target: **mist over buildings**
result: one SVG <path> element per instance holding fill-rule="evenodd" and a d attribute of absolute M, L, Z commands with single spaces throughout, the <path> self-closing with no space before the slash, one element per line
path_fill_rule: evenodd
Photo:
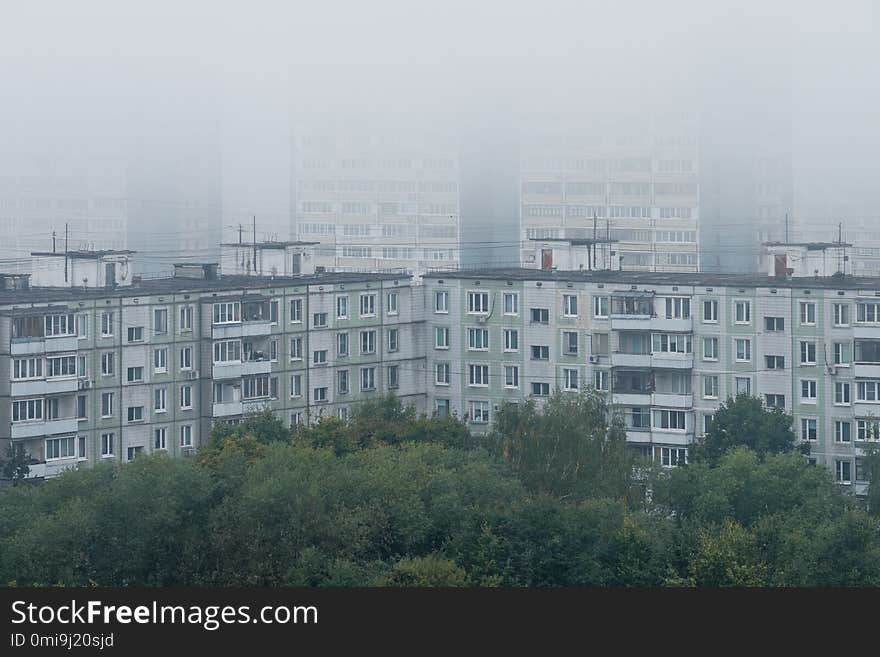
<path fill-rule="evenodd" d="M 4 2 L 0 6 L 0 260 L 7 269 L 21 265 L 31 250 L 47 248 L 68 222 L 71 245 L 135 249 L 148 270 L 182 259 L 211 260 L 220 241 L 240 238 L 239 225 L 260 239 L 316 238 L 301 226 L 320 224 L 302 204 L 393 214 L 426 230 L 382 229 L 364 247 L 339 232 L 337 264 L 391 264 L 434 259 L 445 264 L 502 262 L 517 258 L 525 228 L 523 185 L 568 180 L 546 161 L 577 159 L 597 135 L 612 141 L 665 131 L 695 138 L 668 158 L 699 162 L 680 184 L 694 211 L 676 231 L 700 233 L 693 247 L 706 267 L 748 269 L 758 240 L 784 238 L 786 213 L 790 239 L 831 239 L 842 221 L 849 240 L 857 233 L 880 243 L 878 86 L 880 58 L 876 3 L 728 2 L 425 2 L 225 3 Z M 320 196 L 329 176 L 303 172 L 304 161 L 317 158 L 318 136 L 334 136 L 327 160 L 420 160 L 441 166 L 450 159 L 454 173 L 341 176 L 360 183 L 361 195 Z M 403 198 L 412 183 L 431 190 L 410 204 Z M 382 185 L 394 178 L 402 187 L 385 199 Z M 535 151 L 544 162 L 536 170 L 522 165 Z M 551 226 L 553 215 L 539 218 L 534 226 Z M 644 267 L 679 266 L 653 259 Z"/>

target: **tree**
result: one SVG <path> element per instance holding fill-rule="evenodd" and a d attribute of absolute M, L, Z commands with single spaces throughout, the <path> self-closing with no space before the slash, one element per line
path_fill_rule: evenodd
<path fill-rule="evenodd" d="M 390 573 L 379 580 L 380 586 L 403 587 L 463 587 L 469 584 L 467 573 L 453 561 L 434 552 L 422 557 L 405 558 L 395 563 Z"/>
<path fill-rule="evenodd" d="M 532 400 L 524 404 L 503 404 L 488 439 L 490 450 L 509 464 L 529 489 L 561 497 L 574 496 L 581 499 L 592 497 L 612 497 L 620 499 L 631 492 L 633 459 L 626 445 L 625 428 L 620 417 L 613 416 L 602 393 L 590 388 L 576 394 L 564 393 L 557 390 L 540 410 Z"/>
<path fill-rule="evenodd" d="M 778 407 L 767 409 L 760 398 L 741 393 L 734 398 L 728 398 L 714 415 L 711 424 L 704 437 L 691 448 L 690 462 L 705 462 L 713 466 L 727 453 L 738 446 L 745 446 L 751 449 L 762 459 L 767 455 L 794 451 L 798 446 L 798 439 L 792 428 L 793 418 Z M 801 450 L 805 453 L 809 452 L 809 446 L 805 443 Z"/>
<path fill-rule="evenodd" d="M 1 463 L 0 469 L 4 478 L 12 480 L 14 485 L 16 485 L 27 477 L 30 471 L 29 465 L 30 461 L 30 456 L 25 450 L 23 443 L 14 444 L 11 440 L 7 446 L 6 457 Z"/>

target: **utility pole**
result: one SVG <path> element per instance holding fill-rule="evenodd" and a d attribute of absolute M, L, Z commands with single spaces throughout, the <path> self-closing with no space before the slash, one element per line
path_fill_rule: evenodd
<path fill-rule="evenodd" d="M 789 242 L 789 219 L 788 212 L 786 212 L 785 215 L 785 243 L 788 244 Z"/>
<path fill-rule="evenodd" d="M 243 242 L 243 228 L 241 222 L 239 225 L 239 244 L 241 245 Z"/>
<path fill-rule="evenodd" d="M 254 271 L 254 275 L 257 275 L 257 252 L 256 229 L 256 218 L 254 214 L 253 219 L 253 257 Z"/>
<path fill-rule="evenodd" d="M 592 269 L 596 259 L 596 251 L 597 229 L 597 214 L 594 209 L 593 216 L 593 243 L 591 246 L 592 255 L 591 258 L 591 265 L 590 269 Z M 598 265 L 596 262 L 596 267 L 598 270 Z"/>
<path fill-rule="evenodd" d="M 65 260 L 64 269 L 65 283 L 69 282 L 68 281 L 68 239 L 69 235 L 68 226 L 68 221 L 65 224 Z"/>
<path fill-rule="evenodd" d="M 52 253 L 54 254 L 56 251 L 56 232 L 53 228 L 52 235 Z"/>

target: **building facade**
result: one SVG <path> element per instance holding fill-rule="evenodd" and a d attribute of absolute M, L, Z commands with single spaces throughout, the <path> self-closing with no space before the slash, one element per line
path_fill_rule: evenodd
<path fill-rule="evenodd" d="M 409 278 L 378 274 L 335 273 L 283 277 L 215 276 L 216 266 L 202 269 L 187 264 L 174 277 L 92 287 L 29 287 L 20 282 L 0 294 L 0 442 L 22 443 L 35 461 L 31 476 L 50 476 L 77 464 L 131 460 L 140 454 L 163 451 L 176 455 L 189 453 L 204 444 L 215 421 L 238 422 L 247 413 L 266 408 L 288 423 L 310 422 L 327 415 L 346 417 L 356 402 L 392 391 L 419 408 L 425 407 L 421 291 L 411 286 Z"/>

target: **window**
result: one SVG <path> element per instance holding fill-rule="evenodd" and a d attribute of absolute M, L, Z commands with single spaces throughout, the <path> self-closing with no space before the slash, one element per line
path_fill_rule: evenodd
<path fill-rule="evenodd" d="M 549 346 L 537 345 L 533 345 L 531 348 L 531 356 L 533 360 L 549 360 Z"/>
<path fill-rule="evenodd" d="M 192 359 L 193 351 L 192 347 L 182 347 L 179 352 L 179 366 L 181 370 L 187 370 L 192 369 L 193 364 Z"/>
<path fill-rule="evenodd" d="M 835 392 L 834 405 L 851 405 L 851 384 L 847 382 L 835 382 Z"/>
<path fill-rule="evenodd" d="M 361 387 L 359 388 L 363 391 L 367 391 L 374 390 L 376 386 L 375 379 L 375 367 L 360 368 Z"/>
<path fill-rule="evenodd" d="M 71 355 L 67 356 L 51 357 L 47 358 L 47 378 L 71 377 L 76 376 L 76 356 Z"/>
<path fill-rule="evenodd" d="M 140 366 L 135 367 L 131 367 L 127 368 L 127 382 L 131 383 L 136 382 L 142 382 L 144 378 L 144 368 Z"/>
<path fill-rule="evenodd" d="M 817 381 L 812 379 L 801 379 L 800 383 L 801 387 L 801 403 L 815 404 L 817 401 Z"/>
<path fill-rule="evenodd" d="M 719 395 L 719 377 L 716 375 L 703 375 L 703 397 L 709 399 L 717 399 Z"/>
<path fill-rule="evenodd" d="M 101 399 L 101 414 L 103 418 L 111 417 L 113 416 L 114 392 L 107 392 L 102 394 Z"/>
<path fill-rule="evenodd" d="M 337 373 L 337 390 L 339 394 L 348 394 L 350 389 L 349 386 L 349 370 L 339 370 Z"/>
<path fill-rule="evenodd" d="M 193 322 L 194 308 L 190 305 L 186 305 L 179 308 L 178 317 L 178 323 L 180 332 L 193 331 Z"/>
<path fill-rule="evenodd" d="M 360 316 L 362 317 L 375 316 L 375 294 L 360 294 Z"/>
<path fill-rule="evenodd" d="M 855 460 L 855 477 L 857 481 L 864 482 L 870 482 L 872 478 L 869 464 L 865 462 L 863 458 L 856 457 Z"/>
<path fill-rule="evenodd" d="M 167 411 L 167 388 L 156 388 L 154 391 L 154 412 L 159 413 L 163 413 Z"/>
<path fill-rule="evenodd" d="M 746 338 L 735 339 L 735 346 L 736 360 L 739 362 L 747 362 L 751 361 L 751 340 Z"/>
<path fill-rule="evenodd" d="M 880 340 L 875 340 L 857 339 L 855 342 L 855 359 L 857 363 L 880 363 Z"/>
<path fill-rule="evenodd" d="M 835 464 L 836 482 L 846 485 L 851 484 L 851 462 L 847 460 L 835 460 Z"/>
<path fill-rule="evenodd" d="M 54 314 L 52 315 L 46 315 L 44 319 L 44 333 L 46 337 L 69 336 L 75 335 L 76 328 L 73 314 Z"/>
<path fill-rule="evenodd" d="M 840 420 L 834 421 L 834 441 L 837 443 L 850 443 L 852 438 L 851 433 L 851 422 Z"/>
<path fill-rule="evenodd" d="M 769 332 L 781 332 L 785 330 L 785 324 L 784 317 L 768 317 L 763 318 L 765 319 L 765 330 Z"/>
<path fill-rule="evenodd" d="M 608 391 L 610 387 L 610 374 L 608 370 L 596 370 L 594 373 L 594 386 L 596 390 L 604 391 Z"/>
<path fill-rule="evenodd" d="M 519 388 L 519 367 L 514 365 L 505 365 L 504 367 L 505 387 L 513 389 Z"/>
<path fill-rule="evenodd" d="M 115 433 L 103 433 L 101 436 L 101 457 L 112 457 L 114 454 Z"/>
<path fill-rule="evenodd" d="M 435 327 L 435 349 L 449 349 L 450 343 L 450 330 L 446 327 Z"/>
<path fill-rule="evenodd" d="M 690 299 L 681 297 L 667 297 L 665 301 L 667 319 L 686 319 L 690 318 Z"/>
<path fill-rule="evenodd" d="M 87 410 L 87 395 L 77 395 L 77 406 L 76 415 L 77 419 L 87 419 L 88 415 Z"/>
<path fill-rule="evenodd" d="M 398 314 L 398 306 L 399 294 L 396 292 L 390 292 L 387 296 L 387 315 L 394 315 Z"/>
<path fill-rule="evenodd" d="M 515 352 L 519 350 L 518 341 L 518 330 L 514 329 L 503 329 L 504 349 L 505 352 Z"/>
<path fill-rule="evenodd" d="M 531 385 L 531 394 L 534 396 L 549 396 L 550 392 L 550 387 L 549 383 L 541 382 L 533 382 Z"/>
<path fill-rule="evenodd" d="M 467 312 L 470 314 L 489 314 L 489 294 L 485 292 L 467 292 Z"/>
<path fill-rule="evenodd" d="M 593 299 L 593 314 L 594 318 L 606 318 L 609 316 L 610 308 L 610 297 L 606 296 L 595 296 Z"/>
<path fill-rule="evenodd" d="M 348 296 L 336 296 L 336 315 L 337 319 L 344 319 L 348 318 Z"/>
<path fill-rule="evenodd" d="M 154 371 L 156 373 L 163 373 L 167 372 L 167 366 L 168 348 L 160 348 L 153 351 Z"/>
<path fill-rule="evenodd" d="M 295 299 L 291 299 L 289 304 L 290 312 L 290 323 L 302 323 L 302 317 L 303 301 L 300 297 Z"/>
<path fill-rule="evenodd" d="M 318 365 L 322 365 L 327 363 L 327 350 L 315 350 L 313 353 L 313 364 Z"/>
<path fill-rule="evenodd" d="M 859 441 L 876 441 L 880 440 L 880 421 L 876 420 L 860 419 L 857 422 L 857 435 L 856 439 Z"/>
<path fill-rule="evenodd" d="M 435 363 L 435 385 L 450 385 L 450 363 Z"/>
<path fill-rule="evenodd" d="M 770 370 L 780 370 L 785 369 L 785 357 L 776 355 L 765 355 L 766 368 Z"/>
<path fill-rule="evenodd" d="M 192 446 L 192 425 L 181 425 L 179 431 L 179 443 L 180 447 L 184 448 Z"/>
<path fill-rule="evenodd" d="M 658 429 L 673 430 L 685 430 L 686 426 L 686 413 L 683 411 L 667 410 L 654 410 L 654 427 Z"/>
<path fill-rule="evenodd" d="M 270 397 L 270 384 L 268 375 L 257 375 L 255 376 L 247 376 L 243 378 L 242 395 L 243 399 L 256 399 Z"/>
<path fill-rule="evenodd" d="M 577 391 L 579 388 L 579 373 L 577 369 L 563 369 L 563 389 L 567 391 Z"/>
<path fill-rule="evenodd" d="M 568 317 L 577 317 L 578 313 L 578 300 L 576 295 L 571 295 L 563 294 L 563 316 Z"/>
<path fill-rule="evenodd" d="M 279 320 L 279 308 L 280 302 L 277 300 L 271 300 L 269 303 L 269 315 L 270 323 L 277 324 Z"/>
<path fill-rule="evenodd" d="M 110 311 L 106 311 L 101 313 L 101 337 L 112 337 L 114 334 L 114 312 Z"/>
<path fill-rule="evenodd" d="M 127 408 L 127 416 L 128 422 L 141 422 L 144 418 L 143 413 L 144 409 L 143 406 L 131 406 Z"/>
<path fill-rule="evenodd" d="M 161 427 L 154 429 L 154 449 L 159 450 L 167 450 L 167 427 Z"/>
<path fill-rule="evenodd" d="M 805 441 L 813 441 L 817 440 L 817 429 L 818 421 L 813 418 L 801 418 L 801 439 Z"/>
<path fill-rule="evenodd" d="M 399 347 L 399 329 L 395 328 L 389 328 L 388 331 L 388 352 L 392 353 L 398 351 Z"/>
<path fill-rule="evenodd" d="M 751 394 L 751 377 L 735 377 L 734 384 L 735 382 L 735 393 L 738 395 L 742 394 L 749 395 Z"/>
<path fill-rule="evenodd" d="M 83 339 L 88 338 L 88 330 L 89 318 L 88 314 L 83 313 L 76 316 L 76 329 L 78 338 Z"/>
<path fill-rule="evenodd" d="M 832 344 L 833 362 L 835 365 L 848 366 L 852 360 L 852 345 L 847 342 L 835 342 Z"/>
<path fill-rule="evenodd" d="M 302 375 L 296 374 L 290 376 L 290 396 L 293 398 L 302 397 Z"/>
<path fill-rule="evenodd" d="M 846 303 L 835 303 L 833 306 L 833 322 L 834 326 L 848 326 L 850 323 L 850 305 Z"/>
<path fill-rule="evenodd" d="M 395 365 L 387 366 L 387 388 L 392 389 L 399 387 L 399 366 Z"/>
<path fill-rule="evenodd" d="M 858 302 L 856 305 L 856 321 L 859 323 L 876 323 L 880 322 L 880 302 Z"/>
<path fill-rule="evenodd" d="M 348 333 L 340 333 L 336 335 L 337 351 L 337 357 L 347 357 L 349 354 L 349 337 Z"/>
<path fill-rule="evenodd" d="M 658 448 L 660 455 L 660 462 L 663 467 L 675 467 L 687 464 L 687 448 L 680 448 L 664 447 L 656 448 L 655 446 L 655 459 Z"/>
<path fill-rule="evenodd" d="M 180 408 L 183 410 L 192 408 L 192 386 L 188 385 L 184 385 L 180 387 Z M 248 379 L 245 379 L 246 384 L 247 383 Z"/>
<path fill-rule="evenodd" d="M 327 402 L 327 387 L 316 387 L 313 392 L 314 402 Z"/>
<path fill-rule="evenodd" d="M 42 358 L 22 358 L 13 360 L 13 370 L 12 379 L 17 380 L 42 378 L 43 374 L 43 362 Z"/>
<path fill-rule="evenodd" d="M 531 323 L 549 324 L 549 310 L 544 308 L 531 308 Z"/>
<path fill-rule="evenodd" d="M 866 402 L 880 402 L 880 381 L 876 380 L 868 380 L 864 381 L 856 381 L 856 397 L 857 401 Z"/>
<path fill-rule="evenodd" d="M 518 315 L 518 294 L 514 293 L 504 293 L 503 298 L 503 315 Z"/>
<path fill-rule="evenodd" d="M 769 408 L 778 408 L 785 409 L 785 395 L 779 394 L 765 394 L 765 405 Z"/>
<path fill-rule="evenodd" d="M 153 314 L 153 329 L 154 335 L 163 335 L 168 333 L 168 310 L 163 308 L 164 309 L 154 309 Z"/>
<path fill-rule="evenodd" d="M 468 364 L 469 378 L 469 386 L 489 386 L 489 365 L 482 365 Z"/>
<path fill-rule="evenodd" d="M 360 354 L 374 354 L 376 350 L 376 330 L 360 331 Z"/>
<path fill-rule="evenodd" d="M 448 303 L 449 295 L 448 291 L 436 291 L 434 294 L 434 313 L 448 313 Z"/>
<path fill-rule="evenodd" d="M 816 365 L 816 345 L 815 341 L 800 341 L 800 365 Z"/>
<path fill-rule="evenodd" d="M 240 302 L 222 302 L 213 304 L 213 324 L 219 324 L 236 323 L 241 321 L 240 306 Z"/>
<path fill-rule="evenodd" d="M 579 346 L 578 332 L 563 332 L 562 336 L 563 348 L 563 353 L 566 355 L 576 356 L 578 354 Z"/>
<path fill-rule="evenodd" d="M 302 360 L 302 337 L 294 337 L 290 339 L 290 361 Z"/>
<path fill-rule="evenodd" d="M 652 334 L 652 353 L 692 353 L 692 340 L 691 336 L 682 334 Z"/>
<path fill-rule="evenodd" d="M 12 422 L 22 422 L 43 419 L 43 399 L 31 399 L 27 400 L 17 400 L 12 402 Z"/>
<path fill-rule="evenodd" d="M 591 353 L 595 355 L 609 355 L 609 334 L 605 333 L 593 333 L 591 337 Z"/>
<path fill-rule="evenodd" d="M 800 324 L 812 326 L 816 324 L 816 302 L 811 302 L 799 301 L 800 315 Z"/>
<path fill-rule="evenodd" d="M 136 327 L 129 327 L 127 330 L 127 342 L 139 342 L 143 341 L 143 327 L 140 326 Z"/>
<path fill-rule="evenodd" d="M 471 423 L 478 424 L 487 424 L 489 421 L 489 401 L 469 401 L 469 414 Z"/>
<path fill-rule="evenodd" d="M 718 323 L 718 300 L 707 300 L 703 302 L 703 322 L 708 323 Z"/>
<path fill-rule="evenodd" d="M 734 312 L 735 319 L 735 323 L 740 324 L 751 324 L 751 306 L 750 301 L 744 300 L 737 300 L 734 305 L 735 313 Z"/>
<path fill-rule="evenodd" d="M 489 348 L 489 329 L 469 328 L 468 331 L 468 350 L 474 350 L 487 351 Z"/>
<path fill-rule="evenodd" d="M 716 337 L 707 337 L 703 339 L 703 360 L 718 360 L 719 356 L 719 339 Z"/>
<path fill-rule="evenodd" d="M 232 362 L 237 362 L 241 361 L 241 340 L 230 340 L 228 341 L 222 341 L 214 343 L 213 348 L 213 359 L 215 363 Z"/>
<path fill-rule="evenodd" d="M 327 323 L 327 313 L 313 313 L 313 328 L 326 328 L 328 324 Z"/>

